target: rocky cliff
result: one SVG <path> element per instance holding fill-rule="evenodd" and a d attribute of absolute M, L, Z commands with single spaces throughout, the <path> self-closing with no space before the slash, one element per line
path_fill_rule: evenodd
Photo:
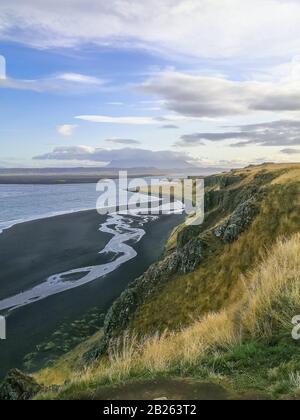
<path fill-rule="evenodd" d="M 84 361 L 93 361 L 106 353 L 110 342 L 124 333 L 129 326 L 136 313 L 153 294 L 163 285 L 172 281 L 182 275 L 195 272 L 197 268 L 207 257 L 218 249 L 236 241 L 249 227 L 260 211 L 261 204 L 267 194 L 267 187 L 284 172 L 280 167 L 270 172 L 263 168 L 253 171 L 252 167 L 242 171 L 233 171 L 229 173 L 206 178 L 205 208 L 206 216 L 203 226 L 183 226 L 178 235 L 176 249 L 166 253 L 161 261 L 151 266 L 145 274 L 131 283 L 127 289 L 115 302 L 107 314 L 104 325 L 104 334 L 100 342 L 84 356 Z"/>
<path fill-rule="evenodd" d="M 157 386 L 157 378 L 164 376 L 189 378 L 193 381 L 223 381 L 224 386 L 239 391 L 254 390 L 255 399 L 263 390 L 269 398 L 297 396 L 299 389 L 299 343 L 291 338 L 292 317 L 300 311 L 299 291 L 300 213 L 300 165 L 262 165 L 206 178 L 205 219 L 202 226 L 182 225 L 173 232 L 163 257 L 142 276 L 132 282 L 111 308 L 106 316 L 104 329 L 60 360 L 53 366 L 35 374 L 34 379 L 16 371 L 10 373 L 0 388 L 2 399 L 28 399 L 41 392 L 34 398 L 51 399 L 94 399 L 104 395 L 112 396 L 118 383 L 125 393 L 132 386 L 139 390 L 143 381 L 146 389 Z"/>

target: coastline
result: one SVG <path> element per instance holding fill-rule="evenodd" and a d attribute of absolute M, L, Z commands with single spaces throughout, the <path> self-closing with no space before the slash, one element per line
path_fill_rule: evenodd
<path fill-rule="evenodd" d="M 48 214 L 34 216 L 27 218 L 23 219 L 13 220 L 7 222 L 8 224 L 6 227 L 0 228 L 0 235 L 14 227 L 20 225 L 32 222 L 50 219 L 55 218 L 61 216 L 65 216 L 70 215 L 76 213 L 83 213 L 93 211 L 95 210 L 91 208 L 85 208 L 87 209 L 73 210 L 69 210 L 57 212 L 48 213 Z"/>
<path fill-rule="evenodd" d="M 113 261 L 116 257 L 111 255 L 102 255 L 98 253 L 109 243 L 113 235 L 99 231 L 99 226 L 106 221 L 107 216 L 101 216 L 94 210 L 77 212 L 39 220 L 31 221 L 16 225 L 0 234 L 0 247 L 1 263 L 0 300 L 36 286 L 53 274 L 97 264 L 105 263 L 109 260 Z M 183 215 L 173 215 L 171 216 L 160 216 L 158 220 L 149 221 L 143 228 L 147 234 L 137 243 L 129 242 L 137 256 L 122 265 L 109 274 L 85 285 L 46 298 L 38 302 L 17 309 L 8 314 L 7 323 L 8 339 L 0 344 L 0 355 L 2 362 L 0 368 L 0 376 L 4 375 L 10 367 L 22 367 L 22 361 L 24 356 L 36 350 L 37 345 L 48 338 L 63 322 L 71 322 L 82 317 L 92 308 L 97 306 L 99 310 L 105 312 L 131 281 L 145 272 L 149 266 L 161 256 L 166 242 L 173 228 L 182 222 Z"/>
<path fill-rule="evenodd" d="M 83 264 L 85 259 L 80 256 L 83 250 L 90 250 L 95 258 L 97 253 L 109 242 L 110 235 L 100 235 L 97 228 L 105 220 L 105 216 L 101 216 L 94 210 L 69 213 L 32 220 L 14 224 L 11 228 L 3 230 L 0 239 L 1 270 L 3 279 L 9 277 L 9 282 L 0 281 L 0 299 L 34 286 L 53 274 L 71 269 L 78 265 Z M 60 247 L 54 247 L 56 240 L 60 240 Z M 22 279 L 16 277 L 22 269 Z M 73 241 L 76 236 L 78 241 Z"/>

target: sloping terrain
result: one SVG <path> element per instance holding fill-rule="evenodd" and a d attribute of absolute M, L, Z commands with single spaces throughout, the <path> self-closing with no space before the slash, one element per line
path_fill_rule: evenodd
<path fill-rule="evenodd" d="M 106 317 L 103 335 L 84 348 L 73 364 L 67 370 L 67 384 L 44 394 L 39 398 L 96 398 L 109 392 L 113 395 L 122 395 L 134 387 L 132 381 L 144 381 L 144 389 L 159 378 L 182 378 L 219 385 L 227 389 L 227 395 L 237 397 L 242 392 L 250 392 L 249 396 L 271 398 L 297 398 L 300 390 L 300 343 L 292 338 L 293 318 L 300 313 L 300 165 L 262 165 L 206 178 L 206 217 L 203 226 L 182 226 L 175 230 L 169 242 L 164 258 L 131 284 L 114 304 Z M 63 384 L 59 363 L 51 368 L 38 373 L 35 378 L 44 385 Z M 68 356 L 62 365 L 68 365 Z"/>
<path fill-rule="evenodd" d="M 168 251 L 161 262 L 152 266 L 142 277 L 133 282 L 112 307 L 106 318 L 104 339 L 95 350 L 95 358 L 105 350 L 110 339 L 128 329 L 139 337 L 148 336 L 166 329 L 177 330 L 189 325 L 195 320 L 207 313 L 221 309 L 238 299 L 237 288 L 243 275 L 261 261 L 264 253 L 269 250 L 277 239 L 283 236 L 288 238 L 300 229 L 299 198 L 300 165 L 265 165 L 206 178 L 205 223 L 201 226 L 182 226 L 175 240 L 171 237 L 171 242 L 176 243 L 176 247 Z"/>

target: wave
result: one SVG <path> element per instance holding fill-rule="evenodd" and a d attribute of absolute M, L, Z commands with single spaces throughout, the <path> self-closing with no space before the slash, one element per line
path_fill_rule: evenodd
<path fill-rule="evenodd" d="M 50 219 L 54 217 L 84 212 L 89 211 L 97 210 L 96 204 L 95 206 L 87 208 L 74 209 L 58 211 L 54 211 L 43 214 L 38 215 L 34 215 L 20 219 L 11 220 L 3 221 L 0 220 L 0 235 L 5 231 L 10 229 L 15 226 L 25 223 L 41 220 Z M 139 197 L 142 203 L 147 204 L 148 202 L 153 200 L 157 201 L 158 199 L 155 197 L 150 197 L 143 194 L 139 194 Z"/>

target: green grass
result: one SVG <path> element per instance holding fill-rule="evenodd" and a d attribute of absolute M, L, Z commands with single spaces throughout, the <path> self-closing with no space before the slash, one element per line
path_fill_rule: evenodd
<path fill-rule="evenodd" d="M 72 399 L 93 398 L 102 387 L 113 390 L 116 385 L 124 384 L 124 388 L 132 381 L 145 381 L 161 377 L 184 378 L 220 383 L 234 393 L 251 392 L 273 399 L 300 397 L 300 342 L 294 341 L 291 336 L 292 326 L 291 319 L 300 312 L 300 236 L 296 234 L 300 231 L 300 174 L 297 166 L 286 167 L 281 165 L 261 169 L 251 168 L 236 173 L 237 180 L 231 179 L 229 183 L 221 181 L 229 196 L 226 200 L 228 206 L 216 209 L 214 199 L 204 226 L 193 231 L 193 235 L 205 235 L 209 248 L 205 260 L 195 272 L 175 277 L 149 297 L 136 313 L 130 325 L 131 334 L 119 353 L 114 354 L 111 360 L 103 359 L 87 370 L 75 372 L 68 368 L 68 378 L 71 382 L 57 392 L 39 396 L 39 398 Z M 212 235 L 211 229 L 232 210 L 232 202 L 243 197 L 249 188 L 263 184 L 262 179 L 266 179 L 259 213 L 249 229 L 240 236 L 237 241 L 229 245 L 225 245 Z M 56 376 L 51 370 L 40 374 L 38 379 L 46 384 Z M 161 337 L 156 336 L 141 344 L 138 339 L 168 329 L 168 333 Z M 60 366 L 56 365 L 56 374 L 60 375 Z M 211 189 L 218 189 L 212 180 Z M 68 366 L 67 357 L 62 366 Z"/>
<path fill-rule="evenodd" d="M 128 385 L 134 383 L 144 383 L 150 380 L 157 380 L 163 378 L 188 378 L 203 382 L 210 382 L 220 384 L 234 396 L 250 393 L 268 399 L 291 399 L 300 397 L 300 388 L 293 383 L 292 376 L 300 372 L 300 343 L 294 341 L 287 336 L 271 344 L 267 342 L 251 341 L 235 346 L 226 352 L 220 350 L 199 359 L 198 363 L 191 366 L 174 365 L 167 371 L 154 374 L 144 369 L 133 371 L 127 377 L 120 380 L 111 382 L 106 379 L 95 377 L 93 381 L 84 381 L 73 383 L 62 388 L 59 393 L 45 393 L 37 398 L 42 399 L 58 399 L 62 400 L 75 399 L 93 399 L 95 395 L 104 390 L 107 394 L 114 391 L 117 386 L 123 386 L 125 390 Z"/>
<path fill-rule="evenodd" d="M 223 381 L 227 381 L 234 390 L 239 391 L 256 391 L 261 392 L 271 398 L 276 399 L 284 397 L 292 397 L 300 391 L 291 381 L 291 376 L 296 372 L 300 372 L 300 343 L 293 341 L 290 335 L 286 335 L 272 343 L 264 341 L 250 341 L 234 347 L 230 351 L 217 353 L 209 355 L 202 360 L 200 366 L 199 374 L 203 376 L 203 372 L 214 372 L 216 376 L 222 377 Z M 197 375 L 197 371 L 193 370 L 190 374 Z"/>
<path fill-rule="evenodd" d="M 59 358 L 54 362 L 50 366 L 46 367 L 34 374 L 34 377 L 39 384 L 49 387 L 50 386 L 57 385 L 62 386 L 66 382 L 71 381 L 78 370 L 79 371 L 82 367 L 82 356 L 96 344 L 100 339 L 102 335 L 102 330 L 87 339 L 77 346 L 72 350 L 68 353 L 64 355 Z"/>
<path fill-rule="evenodd" d="M 270 249 L 278 237 L 283 236 L 288 237 L 299 231 L 300 223 L 299 201 L 300 183 L 293 183 L 286 185 L 274 185 L 267 187 L 266 196 L 262 204 L 260 213 L 249 230 L 244 233 L 234 244 L 224 246 L 210 233 L 206 234 L 210 249 L 206 259 L 196 271 L 192 273 L 175 277 L 155 291 L 137 311 L 129 329 L 140 335 L 150 334 L 156 331 L 162 331 L 166 329 L 177 329 L 190 324 L 205 313 L 221 309 L 226 302 L 230 304 L 235 297 L 234 291 L 240 279 L 241 274 L 245 274 L 260 261 L 266 250 Z"/>

